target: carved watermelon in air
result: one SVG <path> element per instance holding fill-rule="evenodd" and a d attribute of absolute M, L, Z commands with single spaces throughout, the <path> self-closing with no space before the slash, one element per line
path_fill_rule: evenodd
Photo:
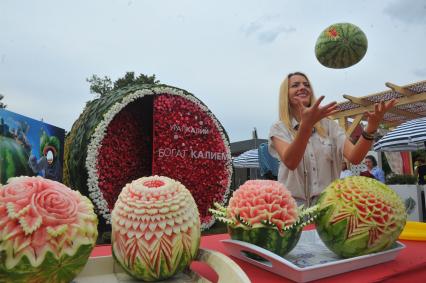
<path fill-rule="evenodd" d="M 368 44 L 367 39 L 363 31 L 358 27 L 349 23 L 337 23 L 339 24 L 334 24 L 328 27 L 322 32 L 317 40 L 315 47 L 315 54 L 319 62 L 326 67 L 339 69 L 349 67 L 359 62 L 363 58 L 366 53 Z"/>

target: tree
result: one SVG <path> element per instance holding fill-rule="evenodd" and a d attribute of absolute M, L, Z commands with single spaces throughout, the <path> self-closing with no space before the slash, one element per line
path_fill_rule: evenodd
<path fill-rule="evenodd" d="M 161 81 L 155 79 L 156 78 L 155 74 L 148 76 L 144 74 L 141 73 L 138 77 L 135 77 L 135 73 L 133 72 L 127 72 L 123 78 L 121 78 L 117 79 L 114 83 L 114 89 L 117 89 L 126 86 L 134 84 L 157 84 Z"/>
<path fill-rule="evenodd" d="M 0 109 L 4 109 L 8 106 L 2 102 L 1 101 L 4 97 L 2 94 L 0 94 Z"/>
<path fill-rule="evenodd" d="M 156 79 L 155 74 L 148 76 L 142 73 L 136 77 L 134 72 L 127 72 L 122 78 L 118 78 L 113 84 L 111 79 L 107 75 L 101 78 L 96 75 L 93 75 L 85 80 L 90 83 L 90 92 L 98 94 L 102 96 L 113 90 L 130 85 L 137 84 L 157 84 L 161 82 Z"/>
<path fill-rule="evenodd" d="M 100 94 L 98 95 L 103 96 L 109 92 L 113 89 L 113 85 L 111 79 L 105 75 L 103 79 L 94 74 L 90 78 L 86 78 L 86 81 L 89 82 L 90 86 L 90 92 L 93 93 Z"/>

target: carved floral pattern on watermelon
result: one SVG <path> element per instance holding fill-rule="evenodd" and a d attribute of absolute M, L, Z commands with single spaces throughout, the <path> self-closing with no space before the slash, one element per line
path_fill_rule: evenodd
<path fill-rule="evenodd" d="M 278 182 L 269 180 L 249 180 L 242 185 L 239 189 L 235 191 L 229 203 L 227 210 L 228 218 L 236 220 L 237 226 L 242 220 L 254 228 L 259 227 L 263 227 L 265 222 L 272 223 L 280 230 L 292 225 L 298 220 L 298 209 L 295 201 L 288 190 L 284 186 Z"/>
<path fill-rule="evenodd" d="M 317 219 L 317 227 L 320 235 L 328 246 L 338 254 L 347 257 L 371 252 L 380 250 L 390 246 L 396 239 L 404 226 L 406 219 L 404 204 L 394 191 L 383 184 L 373 179 L 364 177 L 356 176 L 334 181 L 324 192 L 319 199 L 320 209 L 325 212 Z M 359 250 L 351 249 L 356 246 Z M 337 243 L 336 247 L 333 243 Z"/>
<path fill-rule="evenodd" d="M 241 241 L 245 241 L 264 248 L 281 256 L 285 255 L 293 249 L 299 240 L 303 227 L 312 222 L 317 215 L 317 206 L 306 209 L 298 208 L 295 201 L 290 192 L 284 185 L 279 182 L 270 180 L 248 180 L 233 193 L 227 208 L 215 203 L 216 209 L 209 209 L 216 219 L 225 223 L 228 225 L 228 231 L 232 239 Z M 254 259 L 260 259 L 254 255 L 247 255 Z"/>
<path fill-rule="evenodd" d="M 0 188 L 0 282 L 7 282 L 60 282 L 69 282 L 84 266 L 96 241 L 97 235 L 97 218 L 93 210 L 93 206 L 87 197 L 82 196 L 79 192 L 72 190 L 60 183 L 40 177 L 17 177 L 9 179 L 8 184 Z M 47 271 L 54 268 L 53 274 Z M 24 265 L 25 273 L 21 271 Z"/>
<path fill-rule="evenodd" d="M 112 245 L 114 257 L 127 272 L 136 278 L 149 281 L 165 279 L 184 269 L 197 254 L 200 238 L 200 221 L 196 205 L 190 193 L 182 184 L 167 177 L 153 176 L 151 177 L 144 177 L 126 185 L 123 189 L 112 212 Z"/>
<path fill-rule="evenodd" d="M 329 37 L 333 39 L 337 39 L 339 36 L 339 35 L 335 27 L 330 27 L 332 28 L 329 28 L 327 32 Z"/>

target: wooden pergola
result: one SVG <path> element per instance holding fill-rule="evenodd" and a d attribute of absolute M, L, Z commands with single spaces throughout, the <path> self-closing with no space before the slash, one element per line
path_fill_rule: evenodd
<path fill-rule="evenodd" d="M 333 119 L 338 120 L 339 123 L 346 131 L 347 136 L 351 136 L 361 121 L 367 118 L 363 115 L 367 111 L 372 111 L 374 108 L 374 104 L 381 101 L 387 101 L 393 98 L 398 100 L 397 105 L 385 114 L 382 124 L 388 128 L 392 128 L 406 121 L 426 116 L 426 80 L 403 86 L 399 86 L 388 82 L 385 85 L 390 89 L 385 91 L 362 97 L 355 97 L 348 95 L 342 95 L 348 101 L 338 103 L 339 112 L 332 117 Z"/>

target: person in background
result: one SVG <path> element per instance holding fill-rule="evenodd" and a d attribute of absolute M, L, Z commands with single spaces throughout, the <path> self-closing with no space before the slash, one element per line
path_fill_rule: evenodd
<path fill-rule="evenodd" d="M 320 106 L 324 96 L 316 100 L 310 81 L 304 73 L 296 72 L 286 76 L 280 87 L 279 102 L 279 120 L 271 126 L 269 134 L 269 150 L 272 156 L 279 158 L 280 162 L 278 181 L 282 182 L 290 191 L 298 204 L 308 206 L 314 204 L 319 194 L 333 181 L 339 178 L 342 164 L 344 159 L 353 164 L 360 163 L 371 147 L 374 140 L 374 136 L 383 118 L 384 114 L 396 104 L 396 100 L 392 99 L 386 102 L 375 103 L 373 111 L 365 112 L 368 123 L 355 145 L 346 137 L 344 129 L 328 117 L 338 112 L 337 103 L 333 102 Z"/>
<path fill-rule="evenodd" d="M 342 179 L 346 177 L 353 176 L 353 174 L 351 170 L 349 170 L 347 163 L 344 161 L 342 164 L 342 170 L 340 174 L 340 179 Z"/>
<path fill-rule="evenodd" d="M 425 185 L 426 183 L 426 166 L 425 159 L 421 157 L 418 157 L 416 161 L 418 164 L 414 171 L 414 176 L 416 176 L 419 185 Z"/>
<path fill-rule="evenodd" d="M 380 168 L 377 166 L 377 162 L 374 156 L 370 155 L 367 155 L 365 158 L 364 162 L 367 168 L 368 169 L 360 174 L 362 176 L 372 177 L 377 180 L 383 183 L 385 183 L 385 178 L 384 171 Z"/>

